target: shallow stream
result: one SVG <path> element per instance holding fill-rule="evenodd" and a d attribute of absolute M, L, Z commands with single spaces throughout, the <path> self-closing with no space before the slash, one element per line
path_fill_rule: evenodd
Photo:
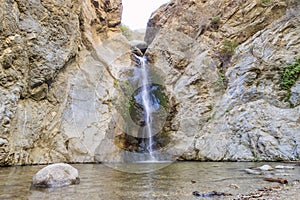
<path fill-rule="evenodd" d="M 0 199 L 78 199 L 83 200 L 98 199 L 119 200 L 132 199 L 136 200 L 141 199 L 178 199 L 182 200 L 211 199 L 232 199 L 233 197 L 200 198 L 192 195 L 193 191 L 197 191 L 204 193 L 214 191 L 235 194 L 248 193 L 254 190 L 268 186 L 278 185 L 280 183 L 272 183 L 262 180 L 268 175 L 259 175 L 247 174 L 243 169 L 262 166 L 264 164 L 268 164 L 273 167 L 277 165 L 282 165 L 295 166 L 295 170 L 277 171 L 270 172 L 272 177 L 285 178 L 290 182 L 300 179 L 300 167 L 293 164 L 274 163 L 228 162 L 176 162 L 158 170 L 147 173 L 139 173 L 141 174 L 121 172 L 127 168 L 131 171 L 138 171 L 142 168 L 149 167 L 147 163 L 130 165 L 126 164 L 118 166 L 122 171 L 116 170 L 103 164 L 73 164 L 73 166 L 78 169 L 80 177 L 80 184 L 60 188 L 50 189 L 37 189 L 31 187 L 32 175 L 45 166 L 26 166 L 4 167 L 0 168 Z M 293 197 L 300 200 L 300 193 L 298 197 Z"/>

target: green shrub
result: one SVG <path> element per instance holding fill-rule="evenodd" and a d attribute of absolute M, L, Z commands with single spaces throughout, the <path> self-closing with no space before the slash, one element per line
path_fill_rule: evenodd
<path fill-rule="evenodd" d="M 217 24 L 221 23 L 220 22 L 220 17 L 218 16 L 216 16 L 212 18 L 212 23 Z"/>
<path fill-rule="evenodd" d="M 220 22 L 220 17 L 218 16 L 216 16 L 212 18 L 211 21 L 211 27 L 214 29 L 218 29 L 221 21 Z"/>
<path fill-rule="evenodd" d="M 211 103 L 206 107 L 210 110 L 213 110 L 214 105 L 215 104 Z"/>
<path fill-rule="evenodd" d="M 234 53 L 236 48 L 238 45 L 238 43 L 236 41 L 227 39 L 223 42 L 223 45 L 221 47 L 221 51 L 220 53 L 225 56 L 227 57 L 231 57 Z"/>
<path fill-rule="evenodd" d="M 295 84 L 297 80 L 300 76 L 300 58 L 297 58 L 294 63 L 289 64 L 281 68 L 279 72 L 280 76 L 281 76 L 280 81 L 280 85 L 281 89 L 286 90 L 287 92 L 282 99 L 284 101 L 285 101 L 289 102 L 291 94 L 291 87 Z M 291 107 L 293 107 L 292 103 L 290 101 Z"/>
<path fill-rule="evenodd" d="M 280 72 L 279 72 L 281 77 L 280 84 L 281 88 L 289 91 L 291 88 L 296 82 L 300 75 L 300 58 L 297 58 L 294 63 L 289 64 L 281 68 Z"/>
<path fill-rule="evenodd" d="M 226 76 L 223 72 L 223 69 L 222 68 L 218 68 L 218 75 L 219 77 L 216 84 L 216 88 L 217 90 L 221 90 L 226 89 L 227 85 Z"/>

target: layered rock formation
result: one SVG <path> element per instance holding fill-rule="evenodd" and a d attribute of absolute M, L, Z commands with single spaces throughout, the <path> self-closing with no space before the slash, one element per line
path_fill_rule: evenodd
<path fill-rule="evenodd" d="M 172 153 L 185 160 L 290 160 L 299 159 L 300 128 L 299 85 L 299 72 L 295 72 L 296 82 L 290 89 L 283 88 L 282 70 L 284 66 L 295 62 L 300 55 L 300 10 L 299 1 L 285 1 L 281 0 L 263 1 L 226 1 L 204 1 L 200 0 L 188 1 L 173 1 L 163 6 L 151 16 L 146 33 L 146 41 L 150 44 L 147 53 L 155 65 L 163 70 L 165 75 L 165 85 L 170 97 L 174 99 L 173 106 L 176 110 L 176 116 L 172 119 L 171 132 L 173 140 L 170 144 Z"/>
<path fill-rule="evenodd" d="M 0 165 L 25 164 L 59 162 L 94 162 L 94 150 L 100 142 L 108 123 L 110 115 L 109 100 L 114 81 L 113 72 L 118 68 L 118 64 L 114 64 L 114 69 L 110 64 L 121 55 L 126 55 L 130 48 L 128 43 L 119 32 L 119 28 L 122 6 L 120 1 L 106 1 L 90 0 L 80 1 L 74 0 L 60 1 L 56 0 L 40 1 L 15 0 L 2 2 L 0 6 L 0 41 L 0 72 L 1 76 L 0 93 L 1 108 L 0 113 Z"/>

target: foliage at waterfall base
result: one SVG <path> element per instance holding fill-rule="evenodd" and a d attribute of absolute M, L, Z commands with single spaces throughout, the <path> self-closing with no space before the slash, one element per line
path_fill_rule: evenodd
<path fill-rule="evenodd" d="M 285 66 L 281 68 L 280 72 L 279 72 L 281 77 L 280 81 L 280 85 L 282 89 L 287 91 L 288 92 L 284 99 L 286 101 L 288 101 L 290 97 L 291 93 L 291 88 L 296 82 L 300 75 L 300 58 L 297 58 L 294 62 Z"/>

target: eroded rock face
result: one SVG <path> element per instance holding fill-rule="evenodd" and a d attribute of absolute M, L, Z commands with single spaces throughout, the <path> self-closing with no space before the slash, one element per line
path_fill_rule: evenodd
<path fill-rule="evenodd" d="M 101 140 L 111 115 L 109 100 L 113 93 L 114 76 L 117 72 L 120 65 L 112 62 L 118 59 L 124 59 L 130 50 L 128 42 L 119 32 L 120 17 L 122 9 L 121 1 L 74 0 L 60 1 L 56 0 L 42 1 L 15 0 L 17 1 L 3 1 L 0 6 L 0 92 L 0 123 L 0 165 L 45 163 L 58 162 L 89 162 L 94 161 L 94 150 Z"/>
<path fill-rule="evenodd" d="M 300 17 L 299 1 L 283 1 L 277 0 L 270 3 L 259 1 L 197 1 L 175 1 L 163 6 L 153 14 L 149 22 L 145 39 L 149 44 L 147 53 L 156 67 L 160 68 L 165 76 L 165 85 L 170 99 L 174 99 L 173 107 L 177 111 L 172 121 L 170 133 L 173 139 L 170 143 L 170 151 L 180 159 L 195 160 L 290 160 L 299 159 L 299 136 L 300 129 L 298 95 L 298 89 L 299 80 L 291 89 L 290 101 L 295 102 L 292 108 L 289 103 L 283 100 L 288 91 L 281 89 L 280 84 L 281 79 L 279 71 L 286 64 L 294 62 L 299 55 Z"/>

